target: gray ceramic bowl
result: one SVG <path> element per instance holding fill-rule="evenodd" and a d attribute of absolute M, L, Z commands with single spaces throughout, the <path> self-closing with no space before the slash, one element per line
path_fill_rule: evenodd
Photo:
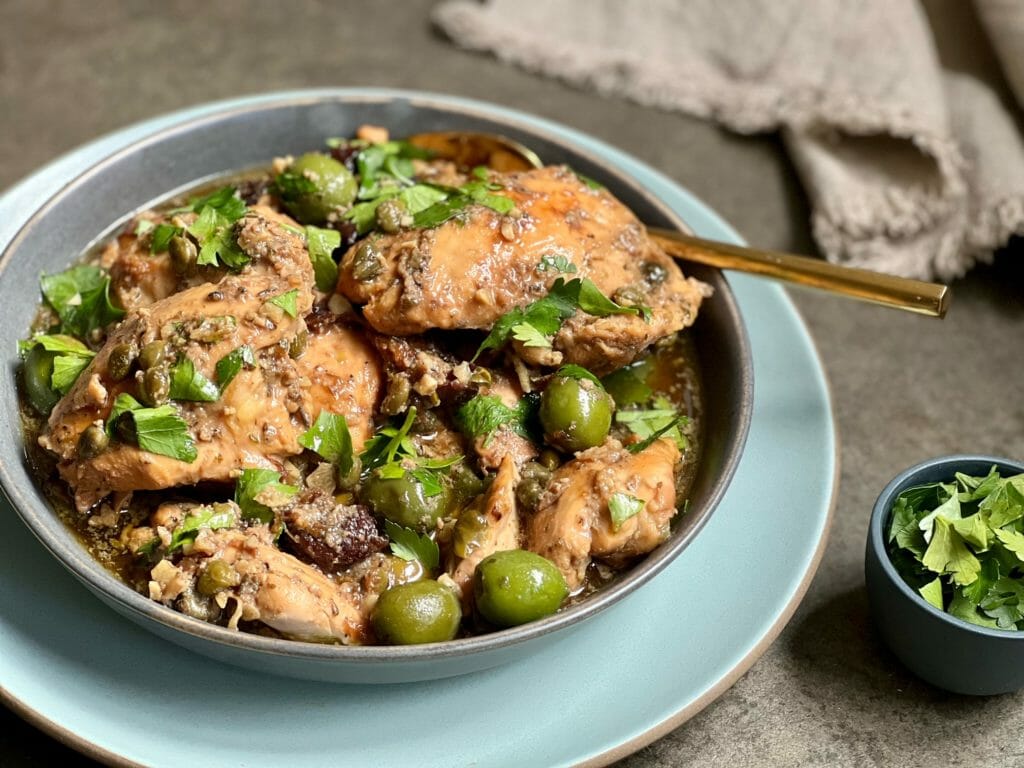
<path fill-rule="evenodd" d="M 957 693 L 979 695 L 1001 694 L 1024 688 L 1024 632 L 989 629 L 958 619 L 926 602 L 898 573 L 889 557 L 885 541 L 894 501 L 903 490 L 926 483 L 951 481 L 957 471 L 976 476 L 986 476 L 994 464 L 1004 476 L 1024 473 L 1024 464 L 995 457 L 972 455 L 955 455 L 928 460 L 906 470 L 885 487 L 874 506 L 866 545 L 865 576 L 873 619 L 886 644 L 912 672 L 933 685 Z"/>
<path fill-rule="evenodd" d="M 468 673 L 513 660 L 555 640 L 648 581 L 686 548 L 714 510 L 734 474 L 749 426 L 752 404 L 752 367 L 747 335 L 728 284 L 719 271 L 694 266 L 687 271 L 715 286 L 715 295 L 701 312 L 695 331 L 706 394 L 704 449 L 688 512 L 668 541 L 612 585 L 575 606 L 538 622 L 488 635 L 423 646 L 354 648 L 287 641 L 239 633 L 186 617 L 137 594 L 98 565 L 52 513 L 26 467 L 17 414 L 16 378 L 16 340 L 25 334 L 37 302 L 39 273 L 62 270 L 81 252 L 141 208 L 211 176 L 268 164 L 271 157 L 321 148 L 326 137 L 352 134 L 359 124 L 387 125 L 396 137 L 429 130 L 458 129 L 499 132 L 531 145 L 547 163 L 563 162 L 604 183 L 649 224 L 685 228 L 685 224 L 640 185 L 593 154 L 567 142 L 551 124 L 482 103 L 421 94 L 340 90 L 324 96 L 284 95 L 242 108 L 226 107 L 152 135 L 88 169 L 34 214 L 0 259 L 0 347 L 6 356 L 7 369 L 0 381 L 0 481 L 16 509 L 34 534 L 76 577 L 114 609 L 165 638 L 222 661 L 267 672 L 317 680 L 366 683 L 406 682 Z"/>

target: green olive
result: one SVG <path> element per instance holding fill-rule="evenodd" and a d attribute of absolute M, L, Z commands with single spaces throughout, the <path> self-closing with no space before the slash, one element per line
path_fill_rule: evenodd
<path fill-rule="evenodd" d="M 448 470 L 448 476 L 451 488 L 453 507 L 460 506 L 482 493 L 484 489 L 484 482 L 468 465 L 465 461 L 460 461 Z"/>
<path fill-rule="evenodd" d="M 137 351 L 134 344 L 128 343 L 122 343 L 114 346 L 111 351 L 107 363 L 107 372 L 109 377 L 116 381 L 120 381 L 126 378 L 130 373 L 133 365 L 137 356 Z"/>
<path fill-rule="evenodd" d="M 199 592 L 204 595 L 211 596 L 222 590 L 237 586 L 241 583 L 241 577 L 235 568 L 224 560 L 214 559 L 209 561 L 200 576 L 196 585 Z"/>
<path fill-rule="evenodd" d="M 569 592 L 564 576 L 553 563 L 540 555 L 524 550 L 506 550 L 494 553 L 479 563 L 474 574 L 474 592 L 476 608 L 485 619 L 494 624 L 503 627 L 517 626 L 555 613 Z"/>
<path fill-rule="evenodd" d="M 361 500 L 370 506 L 375 514 L 405 527 L 424 531 L 433 529 L 437 520 L 444 516 L 450 509 L 450 492 L 447 483 L 442 482 L 440 492 L 429 496 L 424 484 L 408 472 L 398 478 L 382 478 L 376 470 L 365 482 L 360 492 Z"/>
<path fill-rule="evenodd" d="M 458 631 L 461 620 L 461 610 L 458 597 L 452 589 L 433 580 L 425 579 L 393 587 L 384 592 L 377 601 L 372 618 L 375 631 L 380 640 L 391 644 L 404 645 L 446 641 L 453 639 Z"/>
<path fill-rule="evenodd" d="M 610 429 L 614 405 L 613 401 L 601 385 L 588 379 L 581 379 L 564 376 L 555 376 L 542 393 L 539 415 L 547 442 L 555 447 L 568 452 L 579 451 L 602 444 Z"/>
<path fill-rule="evenodd" d="M 80 436 L 77 444 L 78 456 L 79 459 L 90 459 L 96 457 L 108 447 L 109 443 L 109 438 L 104 427 L 97 424 L 92 424 L 83 431 Z"/>
<path fill-rule="evenodd" d="M 148 406 L 154 407 L 163 404 L 169 397 L 171 381 L 169 372 L 166 367 L 160 366 L 147 369 L 138 388 L 139 399 Z"/>
<path fill-rule="evenodd" d="M 327 155 L 313 152 L 305 154 L 296 159 L 289 168 L 289 172 L 312 182 L 312 186 L 309 191 L 283 197 L 284 206 L 301 222 L 307 224 L 316 224 L 325 223 L 330 215 L 351 204 L 355 199 L 358 189 L 358 184 L 353 174 L 341 163 Z"/>
<path fill-rule="evenodd" d="M 170 349 L 167 342 L 158 340 L 150 342 L 143 346 L 138 357 L 139 365 L 144 371 L 159 365 L 169 358 Z"/>
<path fill-rule="evenodd" d="M 176 235 L 169 240 L 168 249 L 173 269 L 178 275 L 187 275 L 193 271 L 197 262 L 198 251 L 194 242 L 186 236 Z"/>
<path fill-rule="evenodd" d="M 353 278 L 360 281 L 368 281 L 377 277 L 383 270 L 382 255 L 372 239 L 367 238 L 357 247 L 353 255 L 351 270 Z"/>
<path fill-rule="evenodd" d="M 47 416 L 60 399 L 60 394 L 52 387 L 53 361 L 56 353 L 46 351 L 41 345 L 34 346 L 26 357 L 23 366 L 23 378 L 27 397 L 33 408 L 43 415 Z"/>
<path fill-rule="evenodd" d="M 383 202 L 378 205 L 375 213 L 378 228 L 386 233 L 393 234 L 401 230 L 406 211 L 405 207 L 399 199 L 391 199 Z"/>

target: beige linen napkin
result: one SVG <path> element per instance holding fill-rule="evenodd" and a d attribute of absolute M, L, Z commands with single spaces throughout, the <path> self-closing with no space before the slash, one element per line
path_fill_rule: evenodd
<path fill-rule="evenodd" d="M 941 71 L 928 24 L 915 0 L 686 0 L 488 0 L 484 3 L 450 0 L 438 6 L 433 19 L 460 46 L 489 52 L 533 71 L 645 104 L 710 118 L 740 132 L 780 130 L 812 202 L 812 226 L 821 249 L 830 260 L 913 277 L 951 279 L 1024 230 L 1024 145 L 1012 117 L 983 83 Z M 1001 56 L 1017 65 L 1018 91 L 1024 98 L 1024 3 L 1017 0 L 978 0 L 985 23 L 1005 35 Z"/>

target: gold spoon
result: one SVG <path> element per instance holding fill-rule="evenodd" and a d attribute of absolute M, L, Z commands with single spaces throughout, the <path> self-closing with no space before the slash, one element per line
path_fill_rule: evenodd
<path fill-rule="evenodd" d="M 931 316 L 944 317 L 951 299 L 948 286 L 888 275 L 854 267 L 839 266 L 823 260 L 717 242 L 671 230 L 650 227 L 648 231 L 652 239 L 674 258 L 716 267 L 766 276 L 878 304 Z M 502 172 L 527 170 L 544 166 L 537 154 L 523 144 L 502 136 L 480 133 L 452 131 L 423 133 L 409 137 L 409 142 L 465 167 L 484 165 Z"/>

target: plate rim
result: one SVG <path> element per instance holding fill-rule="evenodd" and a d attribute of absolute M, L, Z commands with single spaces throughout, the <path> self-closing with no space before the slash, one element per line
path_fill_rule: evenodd
<path fill-rule="evenodd" d="M 833 453 L 829 500 L 817 542 L 797 585 L 768 628 L 733 667 L 702 693 L 670 716 L 652 724 L 636 736 L 573 763 L 582 766 L 603 766 L 627 756 L 660 738 L 689 720 L 722 695 L 755 663 L 774 642 L 797 610 L 817 572 L 827 546 L 836 510 L 839 490 L 841 442 L 836 421 L 833 390 L 816 343 L 804 319 L 789 296 L 779 287 L 778 294 L 802 329 L 819 374 L 826 398 Z M 314 98 L 333 95 L 378 96 L 382 98 L 432 99 L 447 106 L 485 110 L 539 127 L 545 131 L 565 130 L 591 138 L 581 131 L 541 116 L 486 101 L 435 92 L 382 88 L 316 88 L 268 92 L 193 105 L 167 114 L 135 122 L 71 149 L 0 192 L 0 202 L 6 202 L 19 193 L 25 194 L 48 173 L 111 142 L 122 142 L 101 156 L 100 162 L 139 142 L 123 143 L 129 134 L 151 126 L 150 134 L 160 134 L 189 118 L 204 119 L 218 109 L 243 106 L 253 107 L 285 98 Z M 0 685 L 0 700 L 17 715 L 61 743 L 92 759 L 111 765 L 133 767 L 142 765 L 71 731 L 15 696 L 6 686 Z M 642 162 L 630 157 L 648 172 L 684 194 L 712 221 L 738 243 L 744 242 L 737 232 L 710 207 L 681 184 Z M 51 184 L 41 206 L 33 210 L 33 214 L 86 172 L 87 168 L 75 171 L 57 187 Z M 14 230 L 4 250 L 18 238 L 24 224 L 24 220 Z M 666 206 L 674 218 L 683 219 L 673 206 Z"/>

